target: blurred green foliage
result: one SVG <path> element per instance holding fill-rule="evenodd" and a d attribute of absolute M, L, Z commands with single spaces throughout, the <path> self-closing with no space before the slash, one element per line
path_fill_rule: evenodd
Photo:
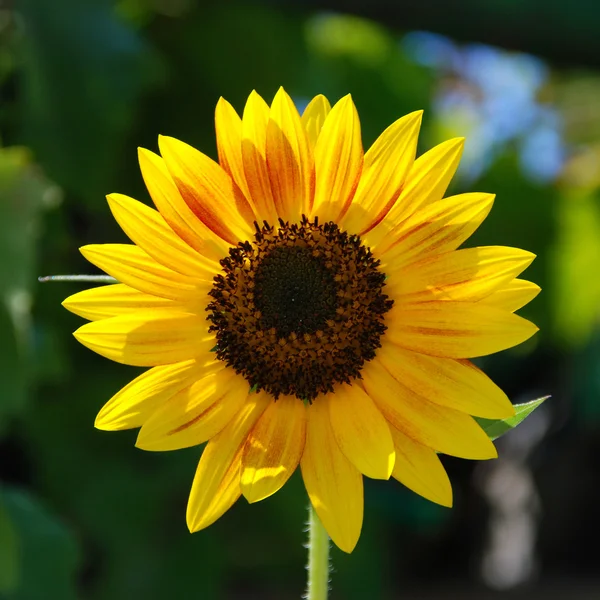
<path fill-rule="evenodd" d="M 360 114 L 365 146 L 399 115 L 426 108 L 420 152 L 447 136 L 462 134 L 459 122 L 444 120 L 437 111 L 435 93 L 448 82 L 445 75 L 413 61 L 400 46 L 401 33 L 354 16 L 318 14 L 251 3 L 203 3 L 190 0 L 86 0 L 21 0 L 15 10 L 0 15 L 1 126 L 5 145 L 0 151 L 0 487 L 0 599 L 43 600 L 146 598 L 298 598 L 303 588 L 305 496 L 298 475 L 275 497 L 251 507 L 242 501 L 214 526 L 192 537 L 185 528 L 185 506 L 199 449 L 168 453 L 143 453 L 133 447 L 135 433 L 106 434 L 92 429 L 95 412 L 138 371 L 110 363 L 77 345 L 69 334 L 82 323 L 59 306 L 62 299 L 81 288 L 73 284 L 36 284 L 38 274 L 93 272 L 76 251 L 84 243 L 124 241 L 103 198 L 114 190 L 148 201 L 136 163 L 136 145 L 155 150 L 158 133 L 174 135 L 216 156 L 212 116 L 217 99 L 224 95 L 239 111 L 253 87 L 269 100 L 281 84 L 301 103 L 320 92 L 335 100 L 351 91 Z M 555 393 L 554 409 L 576 434 L 598 427 L 600 412 L 598 373 L 598 330 L 600 235 L 600 181 L 588 175 L 600 142 L 597 136 L 579 137 L 600 124 L 599 112 L 588 111 L 589 127 L 568 119 L 579 100 L 594 101 L 575 77 L 554 80 L 544 92 L 565 117 L 564 139 L 575 148 L 558 180 L 540 184 L 522 173 L 514 147 L 507 145 L 475 182 L 458 178 L 451 192 L 478 190 L 497 193 L 496 207 L 470 243 L 512 245 L 529 249 L 539 256 L 526 275 L 545 290 L 522 314 L 541 326 L 541 333 L 526 346 L 483 361 L 486 368 L 516 401 Z M 468 467 L 448 461 L 457 496 L 453 512 L 430 504 L 394 484 L 368 483 L 364 531 L 357 549 L 350 557 L 334 550 L 335 598 L 393 597 L 394 577 L 417 577 L 421 563 L 454 565 L 464 577 L 469 571 L 469 555 L 448 551 L 469 516 L 482 524 Z M 597 73 L 585 77 L 598 85 Z"/>

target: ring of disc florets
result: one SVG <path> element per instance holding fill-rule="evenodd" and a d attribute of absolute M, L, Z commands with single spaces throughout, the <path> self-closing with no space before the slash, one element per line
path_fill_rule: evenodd
<path fill-rule="evenodd" d="M 281 220 L 276 229 L 264 221 L 262 227 L 255 223 L 256 233 L 252 242 L 245 241 L 230 249 L 228 256 L 220 261 L 224 272 L 216 276 L 210 295 L 213 299 L 208 306 L 210 330 L 216 332 L 217 344 L 215 350 L 217 357 L 246 378 L 253 390 L 265 390 L 276 399 L 282 394 L 295 396 L 310 403 L 320 394 L 333 391 L 335 384 L 359 378 L 363 365 L 374 357 L 385 329 L 384 316 L 394 304 L 383 292 L 385 274 L 378 270 L 379 263 L 357 235 L 349 235 L 332 222 L 319 224 L 317 217 L 312 222 L 303 216 L 299 224 L 290 224 Z"/>

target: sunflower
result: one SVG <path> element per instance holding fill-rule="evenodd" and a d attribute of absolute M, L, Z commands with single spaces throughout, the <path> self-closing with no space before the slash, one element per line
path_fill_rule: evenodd
<path fill-rule="evenodd" d="M 463 138 L 450 139 L 415 159 L 421 111 L 404 116 L 388 127 L 364 154 L 359 117 L 349 94 L 332 106 L 322 94 L 312 99 L 301 116 L 286 91 L 279 89 L 270 107 L 255 91 L 250 94 L 241 118 L 227 101 L 220 99 L 215 112 L 218 162 L 175 138 L 159 137 L 160 156 L 142 148 L 138 151 L 142 175 L 157 210 L 119 193 L 107 196 L 111 212 L 133 244 L 87 245 L 80 250 L 88 260 L 120 282 L 77 293 L 63 302 L 67 309 L 89 320 L 73 334 L 82 344 L 113 361 L 150 368 L 117 393 L 99 412 L 95 425 L 102 430 L 140 429 L 136 445 L 144 450 L 167 451 L 207 443 L 200 458 L 188 502 L 187 522 L 191 532 L 203 529 L 223 515 L 242 494 L 251 504 L 279 491 L 299 465 L 312 505 L 336 546 L 350 553 L 359 539 L 363 517 L 363 475 L 377 479 L 394 478 L 418 494 L 445 507 L 453 504 L 451 487 L 439 453 L 470 459 L 496 458 L 497 450 L 473 418 L 504 419 L 515 411 L 504 393 L 469 360 L 520 344 L 538 331 L 535 325 L 513 313 L 540 292 L 537 285 L 517 278 L 535 256 L 520 249 L 495 246 L 458 249 L 488 215 L 495 197 L 488 193 L 469 193 L 442 198 L 462 155 Z"/>

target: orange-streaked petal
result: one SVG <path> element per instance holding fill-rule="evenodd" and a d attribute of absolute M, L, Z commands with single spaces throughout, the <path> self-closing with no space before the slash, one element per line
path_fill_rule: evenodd
<path fill-rule="evenodd" d="M 304 111 L 301 118 L 307 137 L 311 149 L 314 149 L 315 146 L 326 118 L 331 110 L 331 106 L 329 100 L 323 95 L 317 95 L 309 102 Z"/>
<path fill-rule="evenodd" d="M 93 321 L 130 313 L 143 309 L 167 309 L 172 308 L 181 309 L 185 304 L 147 294 L 123 284 L 109 284 L 85 290 L 72 295 L 65 299 L 62 304 L 69 311 L 88 320 Z"/>
<path fill-rule="evenodd" d="M 393 469 L 395 457 L 393 442 L 390 433 L 388 424 L 377 407 L 368 395 L 359 386 L 353 385 L 341 384 L 323 399 L 319 398 L 315 402 L 326 402 L 329 407 L 329 413 L 334 436 L 341 450 L 360 472 L 372 478 L 381 479 L 389 479 Z"/>
<path fill-rule="evenodd" d="M 201 371 L 202 363 L 193 360 L 155 367 L 146 371 L 132 381 L 111 398 L 102 408 L 95 419 L 95 427 L 102 430 L 113 431 L 141 427 L 156 409 L 193 381 Z"/>
<path fill-rule="evenodd" d="M 212 438 L 223 429 L 240 409 L 248 396 L 249 388 L 247 381 L 232 369 L 227 368 L 222 361 L 217 360 L 215 355 L 215 360 L 205 366 L 195 382 L 178 393 L 156 410 L 144 424 L 140 431 L 135 445 L 143 450 L 156 451 L 176 450 L 200 444 Z"/>
<path fill-rule="evenodd" d="M 276 94 L 271 107 L 266 136 L 266 157 L 268 174 L 274 201 L 278 215 L 285 221 L 298 222 L 302 214 L 307 214 L 312 204 L 312 197 L 314 186 L 312 164 L 312 158 L 305 131 L 294 103 L 286 92 L 281 87 Z"/>
<path fill-rule="evenodd" d="M 401 301 L 414 303 L 434 300 L 479 301 L 507 283 L 529 266 L 536 256 L 532 253 L 515 248 L 496 246 L 469 248 L 431 256 L 410 265 L 397 269 L 391 263 L 385 273 L 390 277 L 387 281 L 387 292 L 393 299 L 402 296 Z"/>
<path fill-rule="evenodd" d="M 342 550 L 349 553 L 354 549 L 361 532 L 364 506 L 362 475 L 341 451 L 335 439 L 331 424 L 327 405 L 317 398 L 308 410 L 308 418 L 305 450 L 301 460 L 301 467 L 304 483 L 311 502 L 321 522 L 335 544 Z"/>
<path fill-rule="evenodd" d="M 326 118 L 315 146 L 314 154 L 316 181 L 312 217 L 317 216 L 322 223 L 329 221 L 339 222 L 349 207 L 359 182 L 363 164 L 363 151 L 359 118 L 351 96 L 347 95 L 336 103 Z"/>
<path fill-rule="evenodd" d="M 281 488 L 293 473 L 298 465 L 304 449 L 306 433 L 307 407 L 297 397 L 283 396 L 269 405 L 249 434 L 244 449 L 242 461 L 241 488 L 244 497 L 251 503 L 269 497 Z"/>
<path fill-rule="evenodd" d="M 388 340 L 406 349 L 430 355 L 451 358 L 470 358 L 488 355 L 518 345 L 532 336 L 539 330 L 534 324 L 512 313 L 478 302 L 459 302 L 446 301 L 395 305 L 386 316 L 388 327 L 385 335 Z"/>
<path fill-rule="evenodd" d="M 528 281 L 519 279 L 515 279 L 489 296 L 481 301 L 490 306 L 513 312 L 523 307 L 536 297 L 540 293 L 541 289 L 538 285 Z"/>
<path fill-rule="evenodd" d="M 385 217 L 396 202 L 410 168 L 414 161 L 423 111 L 416 111 L 399 119 L 385 130 L 374 143 L 365 155 L 362 175 L 351 205 L 343 219 L 342 226 L 351 233 L 363 234 L 371 229 Z"/>
<path fill-rule="evenodd" d="M 488 459 L 497 457 L 496 449 L 487 436 L 471 416 L 459 411 L 433 403 L 408 388 L 390 374 L 376 358 L 365 365 L 361 372 L 365 389 L 391 425 L 417 442 L 439 452 L 463 458 L 474 459 Z"/>
<path fill-rule="evenodd" d="M 431 254 L 439 254 L 455 250 L 476 230 L 486 217 L 491 209 L 495 196 L 491 194 L 475 193 L 468 193 L 443 199 L 419 211 L 396 228 L 390 229 L 384 239 L 375 247 L 370 238 L 370 234 L 367 234 L 365 243 L 381 257 L 382 265 L 392 264 L 396 267 L 414 262 Z"/>
<path fill-rule="evenodd" d="M 447 474 L 440 460 L 435 451 L 415 441 L 392 426 L 391 433 L 394 443 L 396 454 L 396 459 L 392 476 L 408 488 L 425 498 L 443 506 L 452 507 L 453 498 L 451 484 Z"/>
<path fill-rule="evenodd" d="M 216 137 L 219 163 L 223 168 L 233 179 L 249 201 L 252 202 L 244 171 L 244 166 L 242 158 L 242 122 L 239 116 L 231 104 L 221 97 L 217 104 L 215 112 L 215 121 Z"/>
<path fill-rule="evenodd" d="M 504 392 L 480 370 L 467 360 L 458 360 L 436 357 L 403 350 L 391 343 L 386 338 L 376 357 L 395 378 L 417 394 L 435 403 L 481 417 L 492 419 L 503 419 L 514 415 L 514 408 Z"/>
<path fill-rule="evenodd" d="M 177 235 L 171 229 L 160 213 L 135 200 L 121 194 L 110 194 L 107 198 L 112 214 L 128 237 L 139 247 L 158 262 L 176 272 L 193 277 L 211 278 L 222 269 L 219 264 L 204 257 L 194 250 Z"/>
<path fill-rule="evenodd" d="M 186 518 L 189 529 L 193 532 L 203 529 L 213 523 L 229 509 L 241 494 L 240 485 L 241 464 L 242 454 L 248 433 L 272 399 L 267 393 L 254 393 L 249 396 L 243 406 L 226 428 L 209 441 L 201 457 L 194 479 L 188 502 Z"/>
<path fill-rule="evenodd" d="M 134 245 L 118 244 L 97 244 L 80 247 L 80 251 L 87 260 L 119 281 L 133 288 L 145 293 L 181 302 L 189 302 L 194 304 L 205 299 L 208 292 L 212 286 L 212 280 L 208 273 L 194 278 L 176 272 L 161 265 L 140 248 Z"/>
<path fill-rule="evenodd" d="M 252 223 L 256 218 L 249 203 L 236 184 L 220 165 L 193 147 L 172 137 L 159 136 L 159 147 L 166 164 L 184 200 L 190 209 L 206 226 L 223 239 L 233 245 L 242 240 L 252 239 L 253 233 Z"/>
<path fill-rule="evenodd" d="M 192 212 L 183 199 L 162 158 L 149 150 L 138 148 L 138 155 L 140 167 L 146 186 L 155 205 L 165 220 L 177 235 L 200 254 L 214 261 L 218 261 L 227 254 L 229 245 L 201 222 Z"/>
<path fill-rule="evenodd" d="M 145 310 L 85 324 L 73 333 L 76 339 L 85 346 L 105 357 L 120 363 L 136 366 L 156 366 L 179 362 L 206 355 L 215 344 L 215 335 L 208 332 L 208 325 L 205 317 L 172 310 L 160 310 Z"/>
<path fill-rule="evenodd" d="M 242 120 L 242 155 L 246 180 L 252 201 L 257 208 L 259 223 L 266 219 L 272 225 L 276 224 L 278 218 L 268 173 L 266 159 L 266 143 L 267 127 L 269 120 L 270 108 L 264 100 L 256 91 L 252 91 L 245 105 Z"/>

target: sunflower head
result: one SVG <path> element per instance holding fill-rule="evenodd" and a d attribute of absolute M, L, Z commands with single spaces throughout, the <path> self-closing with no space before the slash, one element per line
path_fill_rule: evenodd
<path fill-rule="evenodd" d="M 96 427 L 109 430 L 140 428 L 137 445 L 146 450 L 171 450 L 208 442 L 199 462 L 188 505 L 187 520 L 192 532 L 204 528 L 222 516 L 242 494 L 252 503 L 278 491 L 299 465 L 313 507 L 335 543 L 349 553 L 358 541 L 363 517 L 363 477 L 395 479 L 430 500 L 450 507 L 453 495 L 439 453 L 474 459 L 495 458 L 496 449 L 472 417 L 501 418 L 511 416 L 514 408 L 501 390 L 468 360 L 517 345 L 535 333 L 537 327 L 513 313 L 540 292 L 536 285 L 517 277 L 535 257 L 524 250 L 497 246 L 459 249 L 487 215 L 494 201 L 491 194 L 471 193 L 443 198 L 462 153 L 463 139 L 448 140 L 415 159 L 421 111 L 411 113 L 389 126 L 365 154 L 363 150 L 358 114 L 349 95 L 332 106 L 324 96 L 314 97 L 301 116 L 289 96 L 281 88 L 270 106 L 253 91 L 240 117 L 227 101 L 220 99 L 216 111 L 218 162 L 179 140 L 159 137 L 160 156 L 142 148 L 139 153 L 141 171 L 156 210 L 118 193 L 108 196 L 111 211 L 133 244 L 85 245 L 81 253 L 120 283 L 83 291 L 64 300 L 65 307 L 91 321 L 74 332 L 78 341 L 113 361 L 150 368 L 111 398 L 97 416 Z"/>

